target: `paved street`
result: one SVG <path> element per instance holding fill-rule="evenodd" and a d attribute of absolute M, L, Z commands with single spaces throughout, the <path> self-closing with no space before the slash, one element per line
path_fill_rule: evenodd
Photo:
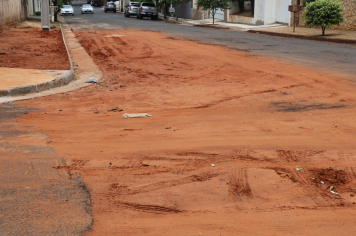
<path fill-rule="evenodd" d="M 346 73 L 351 76 L 347 79 L 352 79 L 356 69 L 356 46 L 296 39 L 283 38 L 233 31 L 209 29 L 195 27 L 168 23 L 157 21 L 153 21 L 147 18 L 140 20 L 133 16 L 126 18 L 123 14 L 117 13 L 115 14 L 110 12 L 106 13 L 101 8 L 95 7 L 95 14 L 80 15 L 80 4 L 73 4 L 75 7 L 75 16 L 65 16 L 65 21 L 75 30 L 97 30 L 138 29 L 161 32 L 169 34 L 176 37 L 188 39 L 214 45 L 222 45 L 239 50 L 245 51 L 251 55 L 261 55 L 285 60 L 297 65 L 301 65 L 322 71 L 339 72 Z"/>

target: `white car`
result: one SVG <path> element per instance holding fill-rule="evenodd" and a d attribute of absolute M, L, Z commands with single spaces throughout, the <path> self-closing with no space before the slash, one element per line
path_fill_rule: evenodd
<path fill-rule="evenodd" d="M 63 8 L 61 8 L 61 15 L 70 15 L 74 16 L 74 10 L 72 6 L 70 5 L 63 5 Z"/>
<path fill-rule="evenodd" d="M 81 9 L 81 14 L 88 13 L 90 13 L 94 14 L 94 10 L 92 6 L 89 4 L 84 4 Z"/>

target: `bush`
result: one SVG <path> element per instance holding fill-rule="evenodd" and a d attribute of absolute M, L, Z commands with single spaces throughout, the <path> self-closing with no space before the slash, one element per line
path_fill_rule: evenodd
<path fill-rule="evenodd" d="M 342 9 L 341 5 L 338 1 L 324 0 L 317 0 L 314 2 L 308 3 L 306 4 L 305 15 L 305 23 L 311 26 L 321 26 L 322 30 L 322 34 L 324 37 L 325 33 L 325 28 L 330 28 L 334 25 L 338 25 L 342 22 L 344 18 L 341 14 Z"/>
<path fill-rule="evenodd" d="M 36 11 L 35 14 L 37 16 L 41 16 L 41 12 L 40 11 Z"/>
<path fill-rule="evenodd" d="M 302 4 L 304 8 L 305 7 L 306 7 L 307 2 L 308 3 L 314 2 L 317 0 L 304 0 Z"/>

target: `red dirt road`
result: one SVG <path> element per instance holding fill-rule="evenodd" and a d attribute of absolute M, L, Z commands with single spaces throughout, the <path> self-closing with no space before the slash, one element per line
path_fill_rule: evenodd
<path fill-rule="evenodd" d="M 19 125 L 33 126 L 47 134 L 51 141 L 48 145 L 66 159 L 66 166 L 53 168 L 67 169 L 71 175 L 80 175 L 90 191 L 94 224 L 87 235 L 295 235 L 353 235 L 356 229 L 356 198 L 355 105 L 356 101 L 355 88 L 342 79 L 346 75 L 338 74 L 323 74 L 264 57 L 252 57 L 238 51 L 176 39 L 164 34 L 138 31 L 97 31 L 93 32 L 76 32 L 78 38 L 104 74 L 103 85 L 95 85 L 73 92 L 19 102 L 17 104 L 44 109 L 22 116 L 18 121 Z M 128 119 L 122 118 L 123 113 L 132 113 L 149 112 L 153 117 Z"/>

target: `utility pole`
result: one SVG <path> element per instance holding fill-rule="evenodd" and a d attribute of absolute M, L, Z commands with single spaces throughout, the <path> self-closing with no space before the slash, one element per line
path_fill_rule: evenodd
<path fill-rule="evenodd" d="M 41 30 L 44 31 L 50 31 L 50 25 L 49 8 L 49 1 L 47 0 L 42 0 L 41 5 Z"/>

